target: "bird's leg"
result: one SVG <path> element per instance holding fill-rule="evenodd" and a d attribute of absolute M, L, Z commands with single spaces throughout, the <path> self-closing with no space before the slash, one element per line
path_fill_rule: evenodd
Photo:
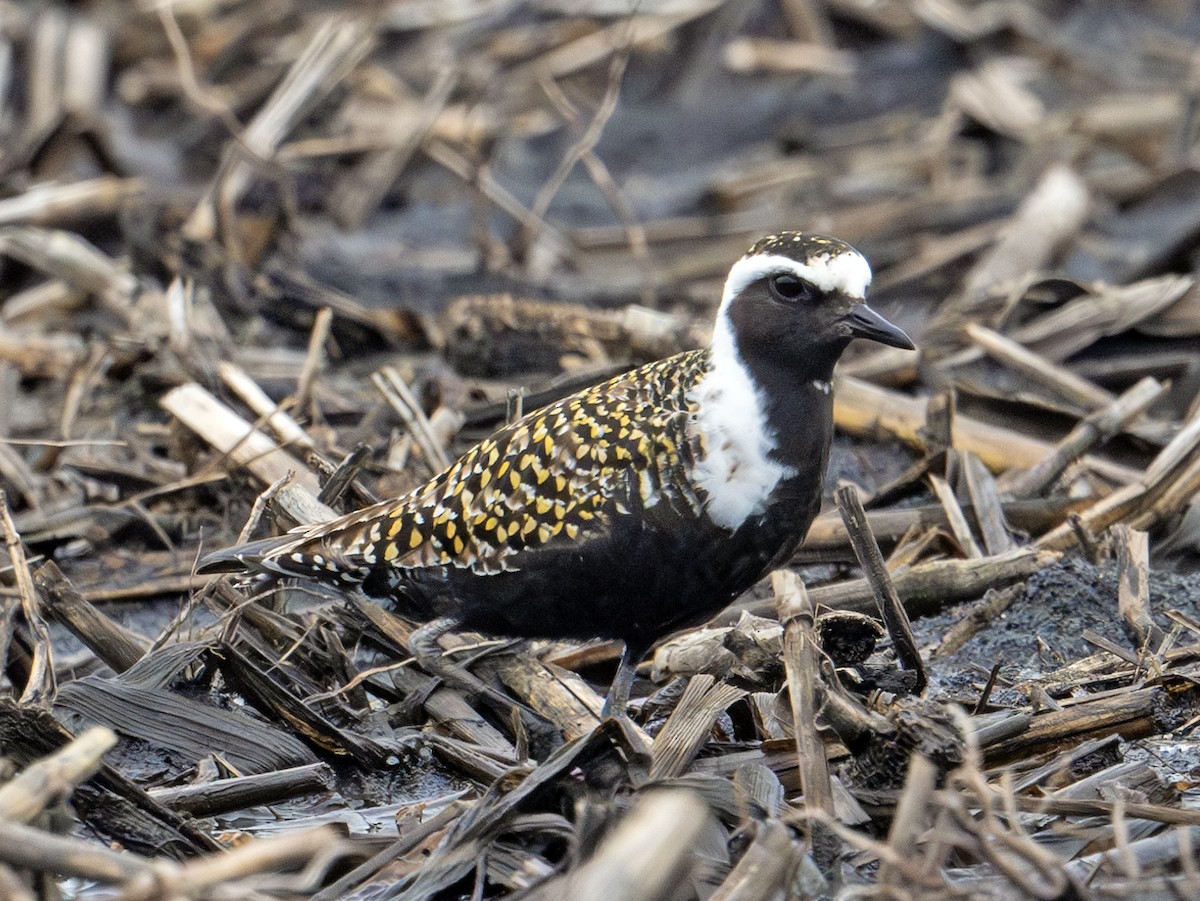
<path fill-rule="evenodd" d="M 452 631 L 459 625 L 459 621 L 452 617 L 440 617 L 423 624 L 413 631 L 408 638 L 408 651 L 421 663 L 431 662 L 435 668 L 440 665 L 443 651 L 437 642 L 442 636 Z"/>
<path fill-rule="evenodd" d="M 452 686 L 468 693 L 480 696 L 495 704 L 499 709 L 506 712 L 517 706 L 516 702 L 463 668 L 444 659 L 443 651 L 438 642 L 441 637 L 459 626 L 459 620 L 452 617 L 442 617 L 427 622 L 412 632 L 408 639 L 408 649 L 416 661 L 428 672 Z"/>
<path fill-rule="evenodd" d="M 627 642 L 623 648 L 618 664 L 617 670 L 610 687 L 602 711 L 602 720 L 612 717 L 625 718 L 632 684 L 641 654 L 633 655 Z"/>

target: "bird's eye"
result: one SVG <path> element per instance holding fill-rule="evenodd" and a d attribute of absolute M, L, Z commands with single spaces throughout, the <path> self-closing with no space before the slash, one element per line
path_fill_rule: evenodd
<path fill-rule="evenodd" d="M 786 273 L 779 273 L 772 276 L 769 280 L 769 287 L 774 297 L 778 300 L 788 303 L 795 303 L 811 299 L 815 290 L 812 284 L 794 275 Z"/>

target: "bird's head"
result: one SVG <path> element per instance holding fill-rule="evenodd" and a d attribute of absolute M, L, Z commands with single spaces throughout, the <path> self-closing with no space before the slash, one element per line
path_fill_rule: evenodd
<path fill-rule="evenodd" d="M 730 269 L 714 333 L 714 347 L 732 342 L 740 357 L 749 363 L 780 366 L 805 377 L 828 378 L 837 359 L 853 338 L 864 338 L 903 349 L 916 349 L 909 336 L 867 305 L 864 298 L 872 277 L 868 262 L 855 248 L 838 239 L 796 232 L 784 232 L 761 239 Z"/>

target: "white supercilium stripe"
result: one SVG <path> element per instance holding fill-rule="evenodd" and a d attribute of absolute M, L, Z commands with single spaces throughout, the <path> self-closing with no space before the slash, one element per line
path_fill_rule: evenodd
<path fill-rule="evenodd" d="M 840 253 L 816 255 L 806 262 L 801 262 L 782 255 L 764 254 L 744 257 L 734 264 L 726 281 L 722 299 L 721 312 L 725 311 L 733 297 L 757 280 L 773 274 L 788 273 L 808 281 L 824 292 L 837 290 L 853 298 L 863 299 L 872 277 L 870 266 L 862 255 L 850 248 Z"/>

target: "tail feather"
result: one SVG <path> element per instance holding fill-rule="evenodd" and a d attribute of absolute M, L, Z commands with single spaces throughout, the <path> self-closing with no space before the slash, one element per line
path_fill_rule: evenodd
<path fill-rule="evenodd" d="M 330 546 L 304 535 L 291 534 L 241 544 L 206 555 L 200 560 L 196 570 L 198 574 L 246 573 L 307 578 L 345 586 L 361 584 L 370 574 L 370 566 L 361 556 L 348 554 L 336 546 Z"/>
<path fill-rule="evenodd" d="M 277 568 L 263 564 L 287 544 L 291 543 L 294 539 L 275 537 L 241 544 L 207 554 L 200 559 L 196 569 L 198 575 L 255 572 L 278 572 Z"/>

